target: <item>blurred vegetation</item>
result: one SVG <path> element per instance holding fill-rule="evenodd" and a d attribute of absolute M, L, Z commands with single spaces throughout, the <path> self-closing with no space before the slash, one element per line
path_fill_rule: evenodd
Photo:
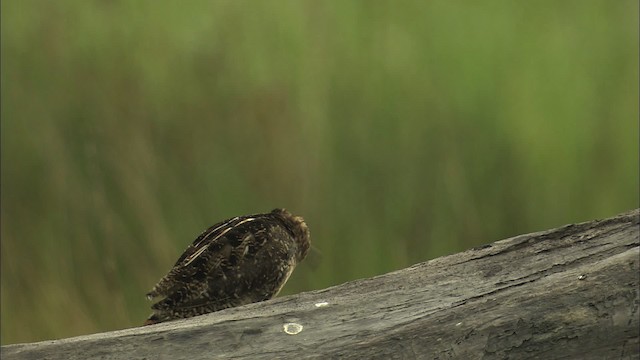
<path fill-rule="evenodd" d="M 140 325 L 150 311 L 144 295 L 170 267 L 187 245 L 205 228 L 225 218 L 284 207 L 307 218 L 317 252 L 297 268 L 284 293 L 323 288 L 357 278 L 368 277 L 514 235 L 612 215 L 638 207 L 638 1 L 493 1 L 481 4 L 470 1 L 63 1 L 2 1 L 1 218 L 1 339 L 3 344 L 73 336 Z"/>

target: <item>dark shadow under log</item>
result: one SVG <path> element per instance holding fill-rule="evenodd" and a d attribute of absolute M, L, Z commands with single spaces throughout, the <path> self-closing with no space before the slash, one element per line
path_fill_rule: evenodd
<path fill-rule="evenodd" d="M 323 358 L 401 359 L 408 358 L 443 359 L 640 359 L 639 266 L 639 235 L 640 213 L 638 209 L 612 218 L 571 225 L 542 232 L 514 237 L 460 253 L 436 259 L 394 272 L 333 287 L 222 311 L 190 319 L 137 328 L 52 341 L 2 346 L 1 359 L 187 359 L 246 358 L 250 359 Z"/>

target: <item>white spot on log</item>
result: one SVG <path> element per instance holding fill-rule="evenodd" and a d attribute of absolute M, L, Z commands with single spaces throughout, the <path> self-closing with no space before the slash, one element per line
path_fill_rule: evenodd
<path fill-rule="evenodd" d="M 317 307 L 319 308 L 322 307 L 327 306 L 330 304 L 327 302 L 319 302 L 314 304 L 316 308 Z"/>
<path fill-rule="evenodd" d="M 283 325 L 283 329 L 285 333 L 291 335 L 295 335 L 301 332 L 303 328 L 303 326 L 299 324 L 295 323 L 287 323 Z"/>

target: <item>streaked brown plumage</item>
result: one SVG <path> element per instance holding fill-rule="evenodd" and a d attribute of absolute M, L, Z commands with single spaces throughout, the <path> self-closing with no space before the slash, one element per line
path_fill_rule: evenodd
<path fill-rule="evenodd" d="M 236 217 L 221 222 L 211 227 L 201 234 L 185 251 L 170 271 L 146 296 L 150 299 L 162 296 L 162 300 L 152 305 L 153 313 L 146 321 L 145 325 L 194 316 L 255 302 L 264 301 L 276 296 L 288 279 L 297 264 L 305 258 L 310 246 L 309 230 L 303 219 L 283 209 L 276 209 L 269 213 Z"/>

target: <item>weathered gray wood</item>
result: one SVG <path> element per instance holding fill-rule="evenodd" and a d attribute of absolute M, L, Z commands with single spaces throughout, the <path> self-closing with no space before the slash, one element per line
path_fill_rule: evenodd
<path fill-rule="evenodd" d="M 378 277 L 354 281 L 339 286 L 222 311 L 190 319 L 151 326 L 53 341 L 4 346 L 1 351 L 2 359 L 199 359 L 232 358 L 270 359 L 281 358 L 324 358 L 527 359 L 639 359 L 639 310 L 639 234 L 640 212 L 635 210 L 609 219 L 567 226 L 547 231 L 519 236 L 453 255 L 439 258 Z M 302 324 L 302 330 L 293 336 L 283 330 L 286 323 Z"/>

